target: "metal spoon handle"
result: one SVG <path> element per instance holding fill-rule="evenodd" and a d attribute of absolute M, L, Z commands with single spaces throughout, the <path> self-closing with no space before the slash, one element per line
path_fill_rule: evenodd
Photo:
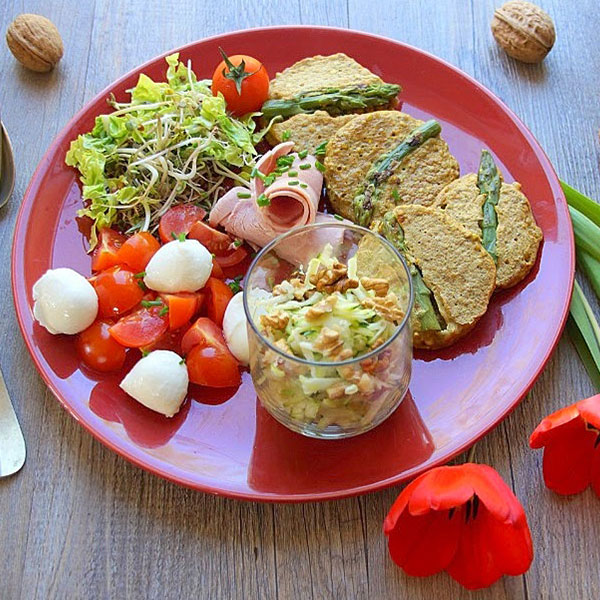
<path fill-rule="evenodd" d="M 1 370 L 0 371 L 0 478 L 11 475 L 20 470 L 25 461 L 26 455 L 25 441 L 7 390 Z"/>

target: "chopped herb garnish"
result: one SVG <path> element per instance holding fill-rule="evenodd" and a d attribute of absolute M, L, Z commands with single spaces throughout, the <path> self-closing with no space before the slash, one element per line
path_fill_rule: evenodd
<path fill-rule="evenodd" d="M 239 248 L 243 243 L 243 241 L 239 239 L 235 239 L 233 242 L 233 246 L 236 248 Z"/>
<path fill-rule="evenodd" d="M 334 218 L 340 221 L 344 220 L 342 219 L 344 218 L 337 214 L 333 214 Z"/>
<path fill-rule="evenodd" d="M 275 180 L 275 175 L 271 174 L 267 176 L 263 180 L 266 187 L 270 186 Z"/>
<path fill-rule="evenodd" d="M 145 271 L 142 271 L 133 275 L 137 279 L 142 279 L 145 277 L 146 273 Z"/>
<path fill-rule="evenodd" d="M 238 192 L 237 195 L 238 198 L 243 199 L 251 198 L 251 193 L 249 192 Z"/>
<path fill-rule="evenodd" d="M 283 156 L 278 157 L 276 162 L 278 167 L 285 167 L 290 168 L 294 161 L 294 157 L 290 155 L 285 155 Z"/>
<path fill-rule="evenodd" d="M 186 362 L 185 357 L 182 357 L 180 361 L 179 360 L 179 365 L 185 365 Z"/>
<path fill-rule="evenodd" d="M 301 182 L 300 185 L 301 188 L 306 189 L 308 188 L 308 184 L 307 184 L 303 182 Z"/>
<path fill-rule="evenodd" d="M 188 233 L 182 232 L 178 234 L 175 232 L 171 232 L 171 235 L 174 240 L 183 241 L 185 241 Z"/>
<path fill-rule="evenodd" d="M 290 130 L 284 130 L 282 133 L 282 141 L 287 141 L 290 139 L 291 135 L 291 134 Z"/>
<path fill-rule="evenodd" d="M 308 154 L 308 151 L 306 149 L 301 151 L 298 153 L 298 157 L 301 159 L 305 159 Z"/>
<path fill-rule="evenodd" d="M 143 280 L 139 279 L 137 282 L 138 286 L 140 287 L 143 292 L 147 291 L 147 288 Z"/>
<path fill-rule="evenodd" d="M 315 162 L 315 166 L 317 169 L 318 170 L 323 173 L 325 172 L 325 168 L 323 164 L 320 161 L 316 160 Z"/>
<path fill-rule="evenodd" d="M 159 316 L 165 316 L 169 311 L 169 307 L 165 305 L 159 312 Z"/>
<path fill-rule="evenodd" d="M 288 173 L 288 176 L 291 177 L 296 177 L 298 176 L 298 172 L 294 170 L 290 170 Z"/>
<path fill-rule="evenodd" d="M 268 206 L 270 205 L 270 201 L 268 197 L 263 193 L 258 197 L 256 201 L 258 205 L 258 206 L 263 207 Z"/>
<path fill-rule="evenodd" d="M 329 142 L 325 141 L 324 141 L 316 147 L 314 154 L 317 155 L 324 155 L 326 151 L 327 143 Z"/>
<path fill-rule="evenodd" d="M 233 293 L 236 294 L 242 290 L 240 283 L 242 276 L 236 276 L 233 280 L 228 283 L 229 286 Z"/>
<path fill-rule="evenodd" d="M 299 185 L 299 180 L 289 180 L 288 183 L 288 185 L 292 186 Z"/>
<path fill-rule="evenodd" d="M 263 174 L 260 173 L 256 167 L 253 167 L 251 171 L 250 176 L 251 178 L 255 178 Z"/>
<path fill-rule="evenodd" d="M 299 167 L 302 170 L 306 170 L 311 168 L 311 164 L 309 163 L 302 163 L 304 164 L 300 164 Z"/>
<path fill-rule="evenodd" d="M 150 353 L 151 352 L 145 349 L 141 349 L 142 357 L 145 357 L 149 355 Z"/>
<path fill-rule="evenodd" d="M 146 308 L 148 308 L 156 306 L 162 306 L 163 304 L 162 300 L 158 299 L 156 300 L 150 300 L 152 301 L 147 300 L 143 300 L 141 301 L 141 305 Z"/>

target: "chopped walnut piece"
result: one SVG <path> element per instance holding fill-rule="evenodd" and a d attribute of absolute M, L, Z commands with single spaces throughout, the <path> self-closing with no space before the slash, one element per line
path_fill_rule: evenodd
<path fill-rule="evenodd" d="M 332 312 L 333 308 L 337 302 L 337 296 L 328 296 L 315 304 L 308 309 L 304 317 L 309 321 L 317 320 L 324 315 Z"/>
<path fill-rule="evenodd" d="M 399 305 L 398 298 L 394 293 L 390 292 L 384 297 L 365 298 L 361 303 L 365 308 L 370 308 L 376 311 L 386 320 L 392 322 L 400 322 L 404 317 L 404 312 Z"/>
<path fill-rule="evenodd" d="M 339 332 L 327 327 L 323 327 L 316 339 L 314 343 L 314 348 L 320 351 L 326 356 L 335 357 L 343 348 L 343 340 L 341 340 Z"/>
<path fill-rule="evenodd" d="M 327 396 L 331 399 L 338 399 L 344 396 L 345 394 L 346 383 L 342 382 L 338 382 L 331 386 L 327 390 Z"/>
<path fill-rule="evenodd" d="M 360 281 L 363 287 L 367 290 L 373 290 L 377 296 L 383 297 L 387 295 L 389 290 L 389 283 L 386 279 L 378 278 L 362 277 Z"/>
<path fill-rule="evenodd" d="M 346 276 L 347 274 L 347 267 L 338 261 L 335 261 L 331 267 L 326 267 L 320 265 L 315 273 L 310 276 L 309 280 L 311 284 L 315 285 L 318 291 L 323 291 L 328 286 L 330 286 Z"/>
<path fill-rule="evenodd" d="M 337 292 L 344 293 L 350 289 L 356 289 L 359 285 L 358 280 L 349 278 L 343 278 L 333 284 L 325 287 L 322 290 L 328 293 L 332 293 Z"/>
<path fill-rule="evenodd" d="M 260 318 L 261 325 L 266 328 L 270 328 L 279 330 L 284 329 L 287 325 L 289 321 L 289 316 L 283 312 L 284 311 L 279 310 L 270 315 L 261 315 Z"/>

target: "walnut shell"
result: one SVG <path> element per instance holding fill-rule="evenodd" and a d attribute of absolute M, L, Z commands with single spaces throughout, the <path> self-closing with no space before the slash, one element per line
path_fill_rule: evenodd
<path fill-rule="evenodd" d="M 40 15 L 32 14 L 20 14 L 9 26 L 6 35 L 7 44 L 13 55 L 25 67 L 36 72 L 48 72 L 59 62 L 63 54 L 63 45 L 61 37 L 55 25 L 48 19 Z"/>
<path fill-rule="evenodd" d="M 511 0 L 495 11 L 491 26 L 493 35 L 496 40 L 509 56 L 526 63 L 534 63 L 541 62 L 546 56 L 553 46 L 556 38 L 555 28 L 551 17 L 539 7 L 529 2 L 521 0 Z"/>

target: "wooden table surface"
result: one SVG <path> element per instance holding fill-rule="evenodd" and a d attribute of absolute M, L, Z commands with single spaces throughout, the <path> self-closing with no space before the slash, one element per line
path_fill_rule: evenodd
<path fill-rule="evenodd" d="M 537 67 L 515 63 L 498 50 L 488 27 L 496 2 L 489 0 L 430 1 L 298 0 L 215 1 L 110 0 L 5 0 L 0 7 L 0 24 L 3 31 L 19 12 L 36 12 L 48 16 L 60 28 L 66 51 L 59 68 L 46 76 L 22 70 L 4 46 L 0 53 L 0 111 L 13 141 L 18 174 L 13 202 L 0 212 L 0 290 L 6 306 L 0 313 L 0 362 L 28 443 L 28 461 L 20 474 L 0 482 L 0 595 L 1 599 L 146 598 L 352 598 L 437 599 L 472 598 L 591 599 L 600 597 L 600 501 L 589 491 L 571 498 L 560 498 L 544 488 L 541 479 L 541 453 L 528 450 L 527 437 L 543 415 L 594 392 L 571 344 L 565 337 L 527 399 L 476 448 L 475 460 L 493 465 L 511 485 L 527 511 L 536 553 L 532 567 L 525 576 L 504 578 L 487 590 L 469 594 L 445 574 L 423 579 L 407 577 L 389 560 L 381 523 L 399 488 L 336 502 L 298 505 L 254 504 L 219 498 L 183 489 L 140 470 L 106 449 L 69 417 L 43 385 L 23 344 L 10 299 L 10 257 L 12 234 L 19 203 L 34 169 L 53 137 L 85 102 L 123 73 L 163 51 L 214 34 L 253 26 L 302 23 L 340 26 L 382 34 L 427 50 L 463 69 L 494 91 L 523 119 L 540 141 L 561 176 L 589 195 L 600 197 L 599 145 L 600 109 L 600 12 L 597 0 L 544 0 L 542 4 L 554 18 L 559 39 L 546 61 Z"/>

